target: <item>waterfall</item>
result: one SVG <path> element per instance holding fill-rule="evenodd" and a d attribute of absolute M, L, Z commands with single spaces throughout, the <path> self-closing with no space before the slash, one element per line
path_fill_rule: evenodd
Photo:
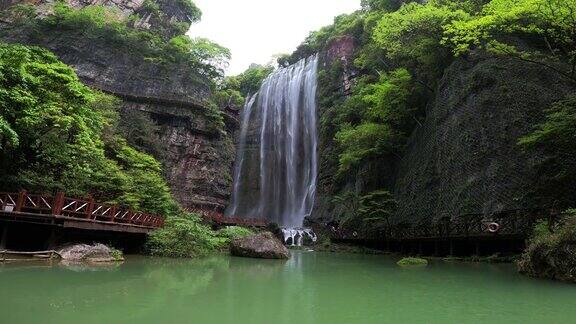
<path fill-rule="evenodd" d="M 304 242 L 305 237 L 307 237 L 313 242 L 317 242 L 317 237 L 315 233 L 310 229 L 300 229 L 286 228 L 281 230 L 285 243 L 291 246 L 302 246 Z"/>
<path fill-rule="evenodd" d="M 277 70 L 265 79 L 258 93 L 248 99 L 242 113 L 242 121 L 234 177 L 233 191 L 230 205 L 226 212 L 227 216 L 246 218 L 264 218 L 285 228 L 297 228 L 302 226 L 304 218 L 311 214 L 316 191 L 317 169 L 317 130 L 316 107 L 317 71 L 318 55 L 302 60 L 291 66 Z"/>

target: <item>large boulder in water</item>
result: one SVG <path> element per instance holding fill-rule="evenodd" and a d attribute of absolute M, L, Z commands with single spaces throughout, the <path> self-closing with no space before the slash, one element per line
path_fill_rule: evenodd
<path fill-rule="evenodd" d="M 121 252 L 100 243 L 97 243 L 92 245 L 86 244 L 76 244 L 64 246 L 56 251 L 63 261 L 80 262 L 80 261 L 97 262 L 106 262 L 119 261 L 123 260 Z"/>
<path fill-rule="evenodd" d="M 235 256 L 256 258 L 275 259 L 287 259 L 291 256 L 289 251 L 271 232 L 263 232 L 261 233 L 255 234 L 239 238 L 232 240 L 230 248 L 231 254 Z"/>

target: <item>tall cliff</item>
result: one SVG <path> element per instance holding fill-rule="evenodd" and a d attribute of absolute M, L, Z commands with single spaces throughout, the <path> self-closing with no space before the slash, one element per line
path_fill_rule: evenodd
<path fill-rule="evenodd" d="M 552 206 L 554 202 L 537 196 L 534 191 L 539 178 L 538 164 L 546 159 L 545 152 L 524 152 L 517 140 L 534 130 L 534 126 L 543 119 L 551 104 L 564 98 L 575 91 L 574 83 L 544 66 L 511 58 L 497 57 L 476 53 L 468 57 L 457 59 L 447 67 L 435 90 L 429 94 L 425 117 L 412 133 L 405 148 L 398 154 L 383 156 L 366 161 L 356 170 L 339 179 L 333 176 L 338 170 L 338 158 L 333 129 L 321 128 L 319 151 L 320 159 L 318 193 L 313 218 L 324 221 L 332 220 L 342 214 L 346 206 L 332 201 L 334 196 L 345 191 L 364 193 L 385 188 L 391 191 L 398 203 L 398 210 L 390 221 L 397 224 L 424 224 L 434 222 L 444 217 L 453 218 L 469 214 L 480 214 L 488 216 L 508 211 L 547 208 Z M 355 52 L 350 39 L 342 38 L 331 43 L 324 51 L 323 70 L 328 72 L 332 64 L 339 61 L 346 65 Z M 346 86 L 351 86 L 349 79 L 356 72 L 344 70 L 341 80 L 340 100 L 346 100 Z M 319 119 L 332 118 L 334 107 L 320 104 Z"/>
<path fill-rule="evenodd" d="M 132 111 L 121 116 L 142 116 L 153 121 L 157 126 L 157 133 L 152 135 L 160 145 L 159 150 L 148 150 L 164 164 L 165 174 L 175 197 L 186 209 L 205 205 L 223 209 L 228 200 L 231 183 L 231 171 L 234 154 L 232 135 L 238 125 L 232 117 L 227 119 L 226 129 L 218 125 L 217 113 L 209 102 L 211 91 L 209 80 L 186 64 L 176 61 L 159 61 L 146 56 L 128 44 L 124 44 L 113 38 L 103 37 L 88 37 L 86 30 L 55 26 L 50 29 L 32 28 L 22 23 L 18 24 L 9 19 L 5 19 L 0 25 L 0 34 L 3 41 L 23 43 L 45 47 L 57 54 L 62 61 L 74 68 L 82 81 L 89 86 L 117 96 L 123 100 L 123 110 Z M 176 29 L 188 26 L 199 17 L 187 1 L 97 0 L 93 1 L 68 0 L 69 7 L 78 8 L 93 4 L 116 7 L 119 15 L 133 22 L 133 28 L 148 30 L 165 39 L 182 32 Z M 1 1 L 0 6 L 3 10 L 14 4 L 32 4 L 39 15 L 48 15 L 53 7 L 53 1 L 11 1 Z M 124 124 L 131 124 L 130 120 L 123 120 Z"/>
<path fill-rule="evenodd" d="M 544 157 L 542 152 L 525 152 L 518 144 L 519 139 L 533 131 L 535 125 L 544 118 L 545 112 L 554 102 L 561 100 L 574 91 L 574 84 L 551 70 L 538 65 L 511 58 L 477 57 L 466 60 L 460 58 L 447 69 L 430 103 L 425 121 L 412 135 L 407 147 L 399 162 L 394 187 L 394 191 L 399 203 L 397 222 L 430 222 L 445 217 L 451 218 L 469 214 L 482 214 L 487 216 L 507 211 L 552 207 L 551 201 L 537 201 L 533 190 L 538 181 L 537 165 Z"/>

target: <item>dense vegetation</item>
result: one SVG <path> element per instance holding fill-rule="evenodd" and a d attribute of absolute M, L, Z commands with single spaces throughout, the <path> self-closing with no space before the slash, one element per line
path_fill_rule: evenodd
<path fill-rule="evenodd" d="M 81 83 L 73 70 L 61 62 L 51 53 L 40 48 L 0 44 L 0 138 L 2 149 L 0 153 L 0 186 L 7 190 L 14 190 L 22 188 L 36 192 L 51 192 L 62 190 L 71 195 L 91 195 L 96 199 L 129 206 L 136 209 L 166 215 L 173 213 L 177 208 L 161 175 L 160 164 L 152 157 L 129 146 L 116 130 L 118 101 L 111 96 L 92 90 Z"/>
<path fill-rule="evenodd" d="M 185 256 L 198 256 L 218 248 L 239 232 L 233 229 L 223 233 L 214 233 L 207 225 L 202 225 L 198 216 L 183 212 L 174 200 L 162 175 L 161 164 L 147 152 L 161 157 L 161 145 L 155 139 L 156 126 L 150 119 L 122 107 L 122 102 L 114 97 L 89 88 L 82 84 L 72 69 L 58 60 L 55 55 L 41 48 L 18 45 L 0 44 L 0 186 L 5 190 L 25 189 L 35 192 L 52 192 L 63 190 L 69 195 L 82 196 L 90 195 L 100 201 L 128 206 L 134 209 L 158 214 L 167 217 L 166 226 L 151 237 L 147 247 L 149 252 L 158 255 Z M 199 82 L 210 85 L 214 89 L 222 80 L 230 54 L 229 50 L 206 39 L 192 39 L 183 35 L 190 25 L 181 26 L 168 19 L 160 20 L 165 14 L 163 8 L 174 4 L 161 0 L 147 0 L 141 10 L 127 17 L 115 8 L 96 5 L 75 9 L 61 2 L 54 3 L 52 13 L 39 15 L 33 5 L 14 5 L 1 14 L 10 25 L 0 30 L 3 36 L 18 35 L 31 42 L 41 44 L 46 35 L 53 35 L 72 45 L 76 40 L 89 41 L 105 48 L 113 55 L 129 56 L 131 60 L 140 64 L 150 64 L 163 68 L 177 68 Z M 224 131 L 224 124 L 219 110 L 214 103 L 207 102 L 204 113 L 213 126 L 216 136 Z M 187 18 L 191 22 L 198 20 L 201 13 L 190 0 L 179 0 L 178 3 L 186 8 Z M 144 29 L 139 26 L 140 14 L 153 13 L 151 22 L 156 28 Z"/>
<path fill-rule="evenodd" d="M 253 95 L 258 92 L 263 81 L 268 75 L 274 71 L 274 67 L 270 65 L 264 65 L 252 64 L 248 69 L 239 75 L 226 77 L 218 86 L 214 96 L 216 104 L 220 107 L 231 107 L 240 108 L 245 102 L 250 95 Z"/>
<path fill-rule="evenodd" d="M 168 33 L 160 26 L 148 29 L 138 27 L 142 12 L 138 11 L 134 14 L 126 16 L 114 7 L 92 5 L 77 9 L 73 8 L 62 2 L 56 2 L 50 14 L 39 14 L 33 5 L 19 4 L 11 7 L 0 15 L 11 22 L 8 28 L 0 28 L 0 36 L 18 35 L 29 42 L 42 45 L 47 35 L 56 35 L 65 46 L 79 42 L 90 42 L 91 47 L 97 43 L 99 47 L 104 48 L 112 55 L 123 57 L 129 55 L 134 64 L 146 64 L 156 66 L 162 69 L 172 69 L 186 74 L 190 82 L 210 86 L 214 91 L 224 76 L 224 70 L 227 66 L 231 55 L 229 50 L 207 39 L 201 38 L 192 39 L 184 34 L 189 28 L 189 23 L 181 31 Z M 217 134 L 224 132 L 224 122 L 217 105 L 213 102 L 205 102 L 203 112 L 209 121 L 208 128 L 212 133 Z M 147 0 L 143 6 L 143 11 L 158 10 L 157 17 L 164 16 L 161 9 L 165 2 L 158 0 L 158 8 L 150 9 L 155 0 Z M 192 21 L 197 21 L 200 17 L 200 11 L 191 9 L 187 16 Z M 189 0 L 182 0 L 183 4 Z"/>
<path fill-rule="evenodd" d="M 529 241 L 529 245 L 518 264 L 520 271 L 531 276 L 576 282 L 576 250 L 574 250 L 574 243 L 576 239 L 576 210 L 567 210 L 562 220 L 554 225 L 547 222 L 540 222 L 535 228 L 533 235 Z"/>
<path fill-rule="evenodd" d="M 352 58 L 344 62 L 337 59 L 319 73 L 320 108 L 323 113 L 320 122 L 322 136 L 332 140 L 331 148 L 322 158 L 333 174 L 339 175 L 333 186 L 336 205 L 341 205 L 341 221 L 349 224 L 353 218 L 357 224 L 365 224 L 366 212 L 360 212 L 361 208 L 348 208 L 352 196 L 359 203 L 362 196 L 372 194 L 345 191 L 344 184 L 371 160 L 391 166 L 403 152 L 408 137 L 424 118 L 428 101 L 432 98 L 445 69 L 458 57 L 491 56 L 503 56 L 539 65 L 554 72 L 561 78 L 575 80 L 575 62 L 576 2 L 563 0 L 468 0 L 464 1 L 434 0 L 426 2 L 385 0 L 363 0 L 361 11 L 336 17 L 333 24 L 311 33 L 291 56 L 284 56 L 279 59 L 279 65 L 292 63 L 315 52 L 322 50 L 346 37 L 353 37 L 356 49 Z M 547 179 L 552 179 L 551 186 L 565 191 L 576 183 L 572 167 L 559 165 L 558 154 L 575 151 L 571 140 L 574 136 L 572 100 L 568 99 L 553 106 L 548 120 L 520 143 L 526 150 L 546 148 L 552 156 L 545 167 Z M 343 95 L 342 74 L 354 79 L 351 91 Z M 369 228 L 382 226 L 389 218 L 383 217 Z M 368 188 L 376 192 L 387 192 L 388 187 Z M 379 206 L 373 211 L 384 215 L 389 214 Z M 389 199 L 382 198 L 382 204 Z"/>

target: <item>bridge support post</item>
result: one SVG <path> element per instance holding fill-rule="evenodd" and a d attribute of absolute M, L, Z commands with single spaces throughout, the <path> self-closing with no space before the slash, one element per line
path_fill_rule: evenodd
<path fill-rule="evenodd" d="M 18 194 L 18 199 L 17 197 L 16 205 L 14 209 L 14 211 L 19 212 L 21 212 L 25 202 L 26 196 L 26 192 L 25 190 L 21 190 Z"/>
<path fill-rule="evenodd" d="M 56 193 L 56 195 L 54 200 L 52 212 L 53 215 L 60 215 L 62 211 L 62 209 L 64 205 L 64 198 L 65 200 L 64 192 L 60 191 Z"/>
<path fill-rule="evenodd" d="M 7 239 L 8 233 L 8 224 L 7 224 L 3 227 L 2 234 L 2 235 L 0 239 L 0 250 L 6 250 Z"/>
<path fill-rule="evenodd" d="M 449 256 L 454 256 L 454 247 L 453 240 L 450 240 L 449 245 Z"/>
<path fill-rule="evenodd" d="M 92 214 L 92 213 L 94 209 L 94 200 L 92 196 L 90 195 L 88 199 L 89 203 L 88 202 L 88 206 L 86 210 L 86 218 L 89 219 L 93 219 Z"/>
<path fill-rule="evenodd" d="M 56 228 L 52 227 L 50 231 L 50 234 L 46 243 L 46 250 L 52 250 L 56 248 L 57 236 Z"/>

